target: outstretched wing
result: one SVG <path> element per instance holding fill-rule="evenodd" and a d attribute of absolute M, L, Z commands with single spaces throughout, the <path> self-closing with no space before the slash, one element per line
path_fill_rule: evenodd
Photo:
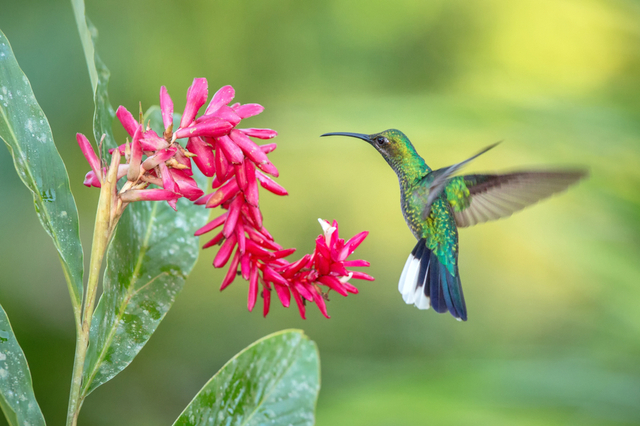
<path fill-rule="evenodd" d="M 509 216 L 515 212 L 535 203 L 556 193 L 563 191 L 587 175 L 586 170 L 559 170 L 557 171 L 525 171 L 506 174 L 479 174 L 460 176 L 449 179 L 444 191 L 453 211 L 457 226 L 464 227 Z"/>

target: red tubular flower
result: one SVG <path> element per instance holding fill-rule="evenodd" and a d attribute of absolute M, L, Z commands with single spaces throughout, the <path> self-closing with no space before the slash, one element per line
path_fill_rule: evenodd
<path fill-rule="evenodd" d="M 343 296 L 357 293 L 358 289 L 349 283 L 350 279 L 374 280 L 368 274 L 347 268 L 369 266 L 365 260 L 346 260 L 367 236 L 367 232 L 360 233 L 346 242 L 338 236 L 337 222 L 330 223 L 320 220 L 324 233 L 317 238 L 314 252 L 292 263 L 285 259 L 296 250 L 281 248 L 264 226 L 259 204 L 259 186 L 277 195 L 288 195 L 287 190 L 269 176 L 278 177 L 278 170 L 266 156 L 276 148 L 276 143 L 258 145 L 250 138 L 270 139 L 278 135 L 273 129 L 237 128 L 243 119 L 259 114 L 265 109 L 259 104 L 230 104 L 236 94 L 232 86 L 224 86 L 214 94 L 203 115 L 196 117 L 207 99 L 208 87 L 206 79 L 197 77 L 187 91 L 187 101 L 178 129 L 173 129 L 173 102 L 164 85 L 160 90 L 160 104 L 164 130 L 161 135 L 139 123 L 127 109 L 120 106 L 115 114 L 132 140 L 116 148 L 127 162 L 118 168 L 117 179 L 127 176 L 127 181 L 118 194 L 123 205 L 136 201 L 167 201 L 174 209 L 178 199 L 184 197 L 207 208 L 220 207 L 227 211 L 196 231 L 195 236 L 217 232 L 203 247 L 221 246 L 212 263 L 217 269 L 229 265 L 221 286 L 221 290 L 230 285 L 239 274 L 249 282 L 247 309 L 253 310 L 260 294 L 263 300 L 263 315 L 269 314 L 272 289 L 284 307 L 289 307 L 292 296 L 303 319 L 307 302 L 316 303 L 322 314 L 329 319 L 325 303 L 331 290 Z M 85 136 L 78 134 L 77 140 L 92 169 L 85 177 L 84 185 L 99 187 L 106 172 Z M 213 193 L 205 195 L 193 178 L 191 158 L 203 174 L 212 178 Z M 189 138 L 185 147 L 177 143 L 181 138 Z"/>

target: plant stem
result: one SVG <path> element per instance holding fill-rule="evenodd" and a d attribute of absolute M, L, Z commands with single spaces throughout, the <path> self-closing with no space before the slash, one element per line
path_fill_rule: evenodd
<path fill-rule="evenodd" d="M 120 157 L 119 153 L 116 149 L 112 158 L 112 162 L 107 175 L 102 184 L 94 228 L 89 274 L 84 302 L 81 327 L 77 333 L 75 354 L 66 426 L 75 426 L 84 397 L 81 393 L 82 380 L 86 355 L 89 343 L 89 335 L 102 263 L 104 258 L 109 241 L 117 222 L 112 220 L 111 214 L 112 206 L 112 199 L 115 195 L 115 188 Z"/>

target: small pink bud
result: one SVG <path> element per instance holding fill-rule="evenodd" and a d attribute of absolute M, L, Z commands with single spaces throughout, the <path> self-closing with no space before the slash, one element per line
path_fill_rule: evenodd
<path fill-rule="evenodd" d="M 248 311 L 252 311 L 255 305 L 257 299 L 258 289 L 258 269 L 256 263 L 251 264 L 251 269 L 249 281 L 248 307 Z"/>
<path fill-rule="evenodd" d="M 251 161 L 258 164 L 263 163 L 267 163 L 268 159 L 265 153 L 252 141 L 243 133 L 236 129 L 235 129 L 230 132 L 229 136 Z"/>
<path fill-rule="evenodd" d="M 288 284 L 284 285 L 280 285 L 274 282 L 274 286 L 279 299 L 284 307 L 289 307 L 290 305 L 290 292 L 288 286 Z"/>
<path fill-rule="evenodd" d="M 263 288 L 262 294 L 263 298 L 263 315 L 265 318 L 268 314 L 270 308 L 271 292 L 265 283 L 265 285 Z"/>
<path fill-rule="evenodd" d="M 330 316 L 328 315 L 325 302 L 321 294 L 320 295 L 317 291 L 313 291 L 312 294 L 313 294 L 313 298 L 318 307 L 321 312 L 326 318 L 330 318 Z"/>
<path fill-rule="evenodd" d="M 101 185 L 100 178 L 99 180 L 93 171 L 94 170 L 90 170 L 85 176 L 85 180 L 84 178 L 83 184 L 88 187 L 96 187 L 100 189 Z"/>
<path fill-rule="evenodd" d="M 205 205 L 208 201 L 214 194 L 215 193 L 210 193 L 205 195 L 204 195 L 194 202 L 194 204 L 199 205 Z"/>
<path fill-rule="evenodd" d="M 257 167 L 266 173 L 267 173 L 275 177 L 279 177 L 279 173 L 277 169 L 272 163 L 268 161 L 267 163 L 263 163 L 257 164 Z"/>
<path fill-rule="evenodd" d="M 219 268 L 223 267 L 227 262 L 236 244 L 236 238 L 234 234 L 230 238 L 226 239 L 220 248 L 213 262 L 214 267 Z"/>
<path fill-rule="evenodd" d="M 235 232 L 235 229 L 241 209 L 244 200 L 242 196 L 237 196 L 231 203 L 229 210 L 229 214 L 225 222 L 223 230 L 223 234 L 228 238 Z"/>
<path fill-rule="evenodd" d="M 196 231 L 194 234 L 195 236 L 199 236 L 209 232 L 218 227 L 222 225 L 225 221 L 228 215 L 228 211 L 224 213 L 204 226 Z"/>
<path fill-rule="evenodd" d="M 87 160 L 98 181 L 101 181 L 102 177 L 101 166 L 99 159 L 95 153 L 91 144 L 87 138 L 81 133 L 76 134 L 77 141 L 83 154 Z"/>
<path fill-rule="evenodd" d="M 172 169 L 173 168 L 169 170 L 171 174 L 179 189 L 179 193 L 191 201 L 195 201 L 201 197 L 204 193 L 197 185 L 196 181 L 188 175 L 189 170 Z"/>
<path fill-rule="evenodd" d="M 254 137 L 260 139 L 271 139 L 277 136 L 277 131 L 269 129 L 251 128 L 246 128 L 244 129 L 237 129 L 239 130 L 248 136 Z"/>
<path fill-rule="evenodd" d="M 140 142 L 143 151 L 147 152 L 150 151 L 155 151 L 167 148 L 169 145 L 165 139 L 159 136 L 152 130 L 148 130 L 143 132 Z"/>
<path fill-rule="evenodd" d="M 266 154 L 267 154 L 275 150 L 277 146 L 277 144 L 275 143 L 268 143 L 270 144 L 265 144 L 260 146 L 260 149 Z"/>
<path fill-rule="evenodd" d="M 264 106 L 257 104 L 253 104 L 247 104 L 241 105 L 234 109 L 236 112 L 242 119 L 257 115 L 264 111 Z"/>
<path fill-rule="evenodd" d="M 216 236 L 205 244 L 204 244 L 202 248 L 205 249 L 211 247 L 220 243 L 224 238 L 224 236 L 222 232 L 219 232 Z"/>
<path fill-rule="evenodd" d="M 157 151 L 155 155 L 149 157 L 144 161 L 142 165 L 145 170 L 152 170 L 160 164 L 165 162 L 174 156 L 177 150 L 174 146 L 166 149 Z"/>
<path fill-rule="evenodd" d="M 207 177 L 212 177 L 215 172 L 215 157 L 212 148 L 198 137 L 190 138 L 189 139 L 186 147 L 188 151 L 197 155 L 193 159 L 200 171 Z"/>
<path fill-rule="evenodd" d="M 227 133 L 234 127 L 228 122 L 215 117 L 209 119 L 200 123 L 197 123 L 189 127 L 178 129 L 174 135 L 177 138 L 193 137 L 197 136 L 214 137 L 218 137 Z"/>
<path fill-rule="evenodd" d="M 227 159 L 227 160 L 233 164 L 241 164 L 244 159 L 244 155 L 242 151 L 228 136 L 225 135 L 217 138 L 217 145 L 221 148 Z"/>
<path fill-rule="evenodd" d="M 183 115 L 179 126 L 181 129 L 190 125 L 193 121 L 199 110 L 204 104 L 208 96 L 207 80 L 204 78 L 195 78 L 192 84 L 187 91 L 187 101 Z M 178 138 L 185 137 L 183 136 L 178 136 Z"/>
<path fill-rule="evenodd" d="M 289 195 L 285 188 L 280 185 L 263 173 L 257 170 L 256 176 L 262 187 L 273 193 L 277 195 L 283 196 L 284 195 Z"/>
<path fill-rule="evenodd" d="M 214 208 L 220 205 L 234 197 L 238 193 L 239 189 L 236 180 L 231 180 L 226 184 L 219 188 L 209 200 L 206 205 L 207 208 Z"/>
<path fill-rule="evenodd" d="M 222 105 L 213 115 L 219 118 L 229 122 L 234 126 L 240 122 L 242 118 L 232 109 L 226 105 Z M 203 116 L 202 118 L 207 116 Z"/>
<path fill-rule="evenodd" d="M 224 289 L 233 282 L 237 275 L 237 269 L 240 257 L 240 253 L 237 249 L 236 252 L 229 267 L 228 271 L 223 280 L 219 291 L 225 290 Z"/>
<path fill-rule="evenodd" d="M 217 91 L 212 98 L 210 103 L 205 111 L 205 115 L 212 114 L 216 112 L 221 106 L 226 105 L 234 98 L 235 92 L 232 86 L 228 85 L 224 86 Z"/>
<path fill-rule="evenodd" d="M 172 128 L 173 122 L 173 111 L 174 109 L 172 100 L 165 86 L 162 86 L 160 90 L 160 105 L 164 128 L 168 130 Z"/>
<path fill-rule="evenodd" d="M 124 128 L 132 138 L 137 128 L 140 124 L 138 122 L 128 110 L 124 106 L 119 106 L 116 112 L 116 115 L 119 120 Z"/>

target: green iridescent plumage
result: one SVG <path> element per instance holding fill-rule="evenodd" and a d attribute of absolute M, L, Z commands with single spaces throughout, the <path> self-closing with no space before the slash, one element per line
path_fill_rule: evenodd
<path fill-rule="evenodd" d="M 446 168 L 435 170 L 430 169 L 419 155 L 407 137 L 399 130 L 391 129 L 372 135 L 345 132 L 329 133 L 321 136 L 343 135 L 365 140 L 378 150 L 397 175 L 400 186 L 402 212 L 408 225 L 418 242 L 408 259 L 400 278 L 399 289 L 406 303 L 414 304 L 421 309 L 432 307 L 439 313 L 448 311 L 459 320 L 467 320 L 466 307 L 462 291 L 458 266 L 458 227 L 464 227 L 506 216 L 566 188 L 586 175 L 584 170 L 566 171 L 525 171 L 506 174 L 479 174 L 453 177 L 462 166 L 497 145 L 492 145 L 467 160 Z"/>

